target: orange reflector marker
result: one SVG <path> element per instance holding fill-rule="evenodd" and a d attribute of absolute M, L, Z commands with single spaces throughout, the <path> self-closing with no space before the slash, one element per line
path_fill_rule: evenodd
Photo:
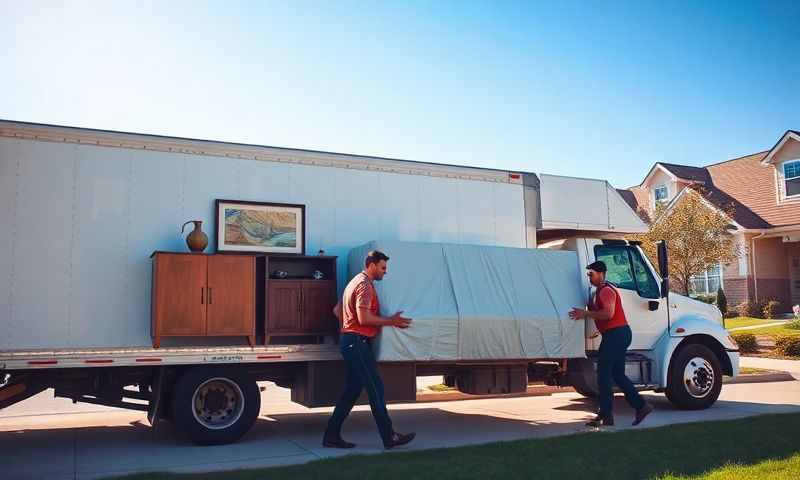
<path fill-rule="evenodd" d="M 677 327 L 679 328 L 676 328 L 676 333 L 684 333 L 685 331 L 685 329 L 681 327 Z"/>
<path fill-rule="evenodd" d="M 84 364 L 85 363 L 88 364 L 106 364 L 113 363 L 113 359 L 94 359 L 90 360 L 85 360 Z"/>
<path fill-rule="evenodd" d="M 514 179 L 520 179 L 521 177 L 521 175 L 516 173 L 509 173 L 509 178 Z"/>
<path fill-rule="evenodd" d="M 139 362 L 160 362 L 163 360 L 160 358 L 151 357 L 148 357 L 144 358 L 138 358 L 134 361 Z"/>
<path fill-rule="evenodd" d="M 261 355 L 257 356 L 257 359 L 261 360 L 266 359 L 279 359 L 283 356 L 279 355 Z"/>

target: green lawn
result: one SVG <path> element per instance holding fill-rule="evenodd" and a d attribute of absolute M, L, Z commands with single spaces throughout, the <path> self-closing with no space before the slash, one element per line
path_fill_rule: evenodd
<path fill-rule="evenodd" d="M 781 335 L 800 335 L 799 322 L 793 322 L 782 325 L 742 331 L 742 332 L 751 333 L 755 335 L 768 335 L 772 336 Z"/>
<path fill-rule="evenodd" d="M 745 327 L 774 323 L 781 320 L 770 319 L 772 320 L 761 319 L 750 317 L 736 317 L 734 318 L 725 319 L 725 325 L 726 329 Z"/>
<path fill-rule="evenodd" d="M 688 424 L 649 429 L 640 429 L 615 432 L 591 432 L 555 438 L 496 443 L 477 446 L 375 455 L 357 455 L 317 461 L 303 465 L 266 469 L 208 474 L 191 474 L 185 475 L 155 474 L 120 477 L 129 480 L 162 480 L 347 479 L 437 479 L 482 479 L 492 478 L 513 479 L 585 478 L 594 480 L 643 479 L 771 480 L 800 478 L 800 444 L 797 440 L 800 429 L 800 413 L 754 417 L 731 421 Z"/>

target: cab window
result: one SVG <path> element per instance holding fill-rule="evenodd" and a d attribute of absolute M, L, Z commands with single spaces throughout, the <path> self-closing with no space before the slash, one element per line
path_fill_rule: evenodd
<path fill-rule="evenodd" d="M 606 280 L 620 288 L 635 291 L 643 298 L 659 298 L 660 294 L 657 282 L 637 250 L 625 245 L 599 245 L 595 247 L 595 259 L 605 262 L 607 269 Z"/>

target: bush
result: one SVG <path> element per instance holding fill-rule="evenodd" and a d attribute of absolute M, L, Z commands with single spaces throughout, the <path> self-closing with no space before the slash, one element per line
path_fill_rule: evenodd
<path fill-rule="evenodd" d="M 717 292 L 716 297 L 716 305 L 724 317 L 728 312 L 727 299 L 724 292 L 722 288 L 720 287 Z"/>
<path fill-rule="evenodd" d="M 777 352 L 787 356 L 795 356 L 800 357 L 800 336 L 788 335 L 784 335 L 775 337 L 775 346 Z"/>
<path fill-rule="evenodd" d="M 708 304 L 715 304 L 716 300 L 716 296 L 714 295 L 706 295 L 700 294 L 702 295 L 697 295 L 693 297 L 695 299 Z"/>
<path fill-rule="evenodd" d="M 777 318 L 779 309 L 781 304 L 775 300 L 769 300 L 764 303 L 762 310 L 763 314 L 763 318 L 768 319 L 773 319 Z"/>
<path fill-rule="evenodd" d="M 732 336 L 738 345 L 741 353 L 754 353 L 758 351 L 758 345 L 757 340 L 755 335 L 750 333 L 733 333 Z"/>
<path fill-rule="evenodd" d="M 736 308 L 740 316 L 764 319 L 764 312 L 767 302 L 764 300 L 748 300 L 738 305 Z"/>
<path fill-rule="evenodd" d="M 727 319 L 739 317 L 739 313 L 735 310 L 737 309 L 732 309 L 734 310 L 730 310 L 725 313 L 724 312 L 723 318 Z"/>

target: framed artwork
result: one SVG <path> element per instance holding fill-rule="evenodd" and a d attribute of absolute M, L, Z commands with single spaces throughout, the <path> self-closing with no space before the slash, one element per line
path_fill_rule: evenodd
<path fill-rule="evenodd" d="M 216 207 L 216 228 L 217 252 L 247 252 L 292 254 L 303 255 L 305 251 L 305 205 L 285 204 L 217 199 L 215 203 Z"/>

